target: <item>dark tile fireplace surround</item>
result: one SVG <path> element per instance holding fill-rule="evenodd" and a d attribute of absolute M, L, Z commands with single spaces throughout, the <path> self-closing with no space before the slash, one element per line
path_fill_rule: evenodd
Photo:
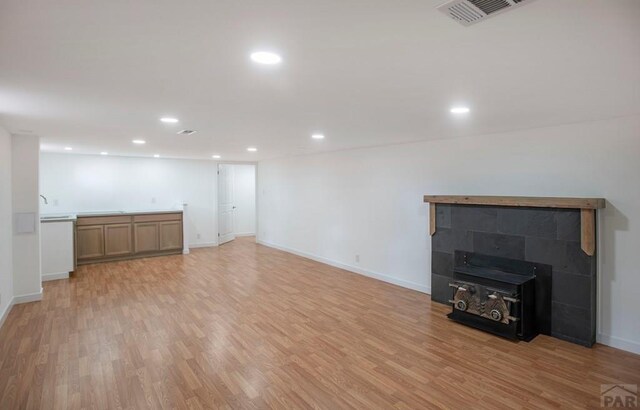
<path fill-rule="evenodd" d="M 590 347 L 596 341 L 596 253 L 589 257 L 581 248 L 581 209 L 540 208 L 476 205 L 436 204 L 436 231 L 432 237 L 432 300 L 447 304 L 452 297 L 450 285 L 453 277 L 454 251 L 463 251 L 542 264 L 551 265 L 551 325 L 550 334 L 555 337 Z"/>

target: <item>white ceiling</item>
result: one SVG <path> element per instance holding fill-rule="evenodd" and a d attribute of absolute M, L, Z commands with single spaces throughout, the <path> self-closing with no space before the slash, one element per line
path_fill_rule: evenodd
<path fill-rule="evenodd" d="M 44 151 L 61 151 L 71 145 L 76 153 L 108 152 L 117 155 L 151 155 L 157 153 L 167 157 L 210 158 L 214 153 L 228 160 L 258 160 L 277 156 L 488 133 L 640 113 L 640 0 L 539 0 L 466 29 L 434 9 L 442 0 L 215 0 L 58 0 L 1 0 L 0 5 L 0 122 L 13 133 L 34 133 L 41 136 Z M 249 60 L 249 52 L 262 49 L 278 50 L 285 61 L 278 67 L 257 66 Z M 473 111 L 464 117 L 450 115 L 450 106 L 467 104 Z M 180 118 L 179 125 L 164 125 L 157 120 L 166 114 Z M 311 140 L 310 135 L 318 130 L 327 135 L 324 141 Z M 186 137 L 175 134 L 186 127 L 199 133 Z M 134 137 L 149 141 L 142 147 L 130 144 Z M 258 153 L 245 152 L 248 145 L 258 146 Z"/>

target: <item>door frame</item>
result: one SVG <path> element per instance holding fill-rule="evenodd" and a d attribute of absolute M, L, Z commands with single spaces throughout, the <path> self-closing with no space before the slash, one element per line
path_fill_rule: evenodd
<path fill-rule="evenodd" d="M 235 170 L 232 164 L 220 163 L 217 166 L 217 217 L 218 229 L 217 238 L 218 246 L 225 243 L 235 240 L 235 208 Z M 226 180 L 225 184 L 230 185 L 225 188 L 225 196 L 231 196 L 231 201 L 225 202 L 225 208 L 221 209 L 221 169 L 227 168 L 226 175 Z M 221 232 L 222 221 L 225 220 L 222 216 L 223 212 L 228 219 L 230 216 L 231 232 L 225 232 L 224 237 Z M 231 209 L 227 208 L 231 205 Z"/>
<path fill-rule="evenodd" d="M 216 184 L 214 191 L 216 195 L 215 208 L 215 217 L 216 225 L 215 230 L 216 246 L 221 246 L 219 232 L 220 227 L 219 198 L 219 165 L 254 165 L 254 170 L 255 190 L 254 194 L 255 214 L 255 242 L 258 243 L 259 221 L 259 217 L 258 206 L 259 202 L 258 197 L 258 162 L 248 161 L 216 161 L 215 169 L 216 171 L 216 176 L 215 180 Z"/>

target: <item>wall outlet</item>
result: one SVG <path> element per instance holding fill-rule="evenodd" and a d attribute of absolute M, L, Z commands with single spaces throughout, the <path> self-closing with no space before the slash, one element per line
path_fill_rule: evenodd
<path fill-rule="evenodd" d="M 358 263 L 360 262 L 360 256 L 361 255 L 357 254 L 355 256 L 355 262 Z"/>
<path fill-rule="evenodd" d="M 56 206 L 60 205 L 59 204 L 59 203 L 58 199 L 54 199 L 53 201 L 53 205 Z"/>
<path fill-rule="evenodd" d="M 154 197 L 151 198 L 151 203 L 154 204 L 156 203 L 156 198 Z"/>
<path fill-rule="evenodd" d="M 201 238 L 201 234 L 198 233 L 196 236 L 198 240 L 199 239 Z"/>

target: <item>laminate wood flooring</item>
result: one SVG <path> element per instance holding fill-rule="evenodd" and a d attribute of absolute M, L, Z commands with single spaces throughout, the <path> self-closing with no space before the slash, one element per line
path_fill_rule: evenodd
<path fill-rule="evenodd" d="M 0 409 L 234 408 L 412 409 L 433 408 L 597 408 L 600 404 L 600 384 L 640 384 L 640 356 L 600 345 L 590 349 L 540 335 L 530 343 L 515 343 L 450 322 L 445 316 L 449 307 L 431 302 L 428 296 L 253 243 L 253 238 L 241 238 L 217 248 L 193 249 L 191 254 L 80 266 L 71 279 L 44 283 L 44 301 L 14 306 L 0 332 Z"/>

